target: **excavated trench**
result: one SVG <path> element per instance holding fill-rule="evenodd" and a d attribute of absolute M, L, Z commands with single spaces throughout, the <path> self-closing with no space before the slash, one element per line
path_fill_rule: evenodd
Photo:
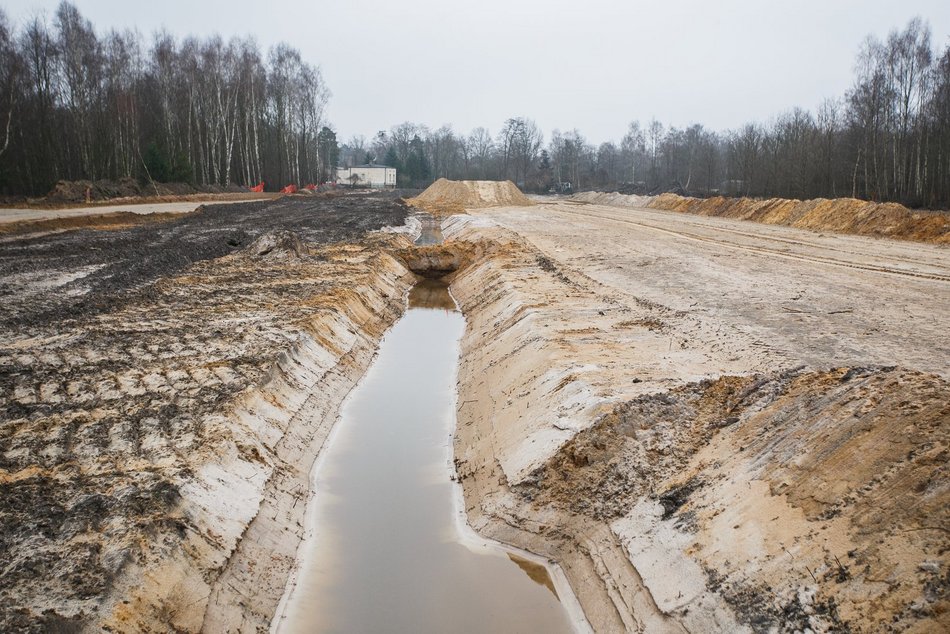
<path fill-rule="evenodd" d="M 409 310 L 384 338 L 376 361 L 346 403 L 334 438 L 328 445 L 314 475 L 315 496 L 309 522 L 315 538 L 305 546 L 297 585 L 290 596 L 281 631 L 452 631 L 571 631 L 565 616 L 545 570 L 535 584 L 499 549 L 475 540 L 455 522 L 464 523 L 456 508 L 447 441 L 454 422 L 454 376 L 463 321 L 444 283 L 426 279 L 409 292 Z"/>
<path fill-rule="evenodd" d="M 427 246 L 441 244 L 443 241 L 443 236 L 441 228 L 441 222 L 436 218 L 429 214 L 420 214 L 421 229 L 420 234 L 415 241 L 415 245 L 422 246 Z"/>
<path fill-rule="evenodd" d="M 872 631 L 882 621 L 934 632 L 947 615 L 945 470 L 950 386 L 942 378 L 892 367 L 793 368 L 781 360 L 759 367 L 728 350 L 753 350 L 753 338 L 731 329 L 726 352 L 709 347 L 719 325 L 599 282 L 563 258 L 478 214 L 420 220 L 415 245 L 406 231 L 380 232 L 355 241 L 317 243 L 313 234 L 270 233 L 228 256 L 200 262 L 118 305 L 95 302 L 64 306 L 66 316 L 86 318 L 65 342 L 55 320 L 35 353 L 9 342 L 1 361 L 9 371 L 5 451 L 6 531 L 0 550 L 16 558 L 0 591 L 0 624 L 77 622 L 94 631 L 264 631 L 270 624 L 290 631 L 345 622 L 369 631 L 593 629 L 599 631 Z M 54 291 L 20 295 L 18 316 L 52 314 Z M 71 520 L 22 532 L 51 490 L 62 506 L 42 513 Z M 355 419 L 359 397 L 388 370 L 393 377 Z M 128 454 L 154 466 L 143 473 L 140 461 L 109 467 L 103 458 Z M 103 556 L 77 557 L 87 542 Z M 154 411 L 145 406 L 174 402 L 177 408 Z M 110 580 L 90 594 L 88 579 Z M 151 280 L 154 270 L 144 270 L 131 281 Z M 713 373 L 706 358 L 726 360 Z M 70 429 L 60 440 L 45 432 Z"/>
<path fill-rule="evenodd" d="M 466 252 L 443 246 L 440 224 L 423 220 L 423 230 L 414 247 L 401 252 L 400 256 L 421 280 L 408 291 L 407 310 L 382 339 L 373 364 L 344 402 L 338 421 L 311 472 L 312 496 L 307 512 L 307 535 L 298 553 L 298 562 L 271 628 L 281 632 L 377 631 L 408 632 L 586 631 L 590 629 L 563 573 L 532 553 L 479 537 L 468 524 L 453 457 L 459 343 L 466 323 L 449 290 L 448 281 L 467 260 Z"/>

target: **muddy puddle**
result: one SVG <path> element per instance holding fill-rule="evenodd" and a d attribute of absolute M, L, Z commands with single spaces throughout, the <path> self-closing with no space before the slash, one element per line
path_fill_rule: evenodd
<path fill-rule="evenodd" d="M 419 217 L 422 225 L 420 234 L 415 243 L 416 245 L 423 246 L 441 244 L 443 241 L 443 235 L 441 227 L 441 221 L 428 214 L 420 214 Z"/>
<path fill-rule="evenodd" d="M 308 511 L 309 536 L 300 553 L 300 569 L 282 605 L 276 630 L 295 633 L 334 632 L 570 632 L 573 628 L 546 567 L 523 553 L 513 553 L 478 538 L 464 523 L 458 486 L 451 481 L 451 438 L 454 427 L 456 364 L 464 322 L 444 284 L 427 280 L 410 292 L 410 309 L 383 339 L 376 361 L 343 406 L 342 418 L 314 470 L 315 496 Z"/>

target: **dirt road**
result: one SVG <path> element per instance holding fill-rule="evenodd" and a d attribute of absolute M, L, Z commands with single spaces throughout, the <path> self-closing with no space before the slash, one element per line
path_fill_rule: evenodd
<path fill-rule="evenodd" d="M 866 364 L 899 365 L 950 377 L 950 340 L 947 336 L 947 317 L 950 313 L 950 249 L 938 246 L 804 231 L 785 227 L 643 209 L 628 209 L 562 202 L 534 207 L 501 208 L 479 211 L 525 237 L 553 260 L 622 292 L 700 317 L 704 321 L 726 324 L 751 336 L 761 348 L 769 350 L 770 361 L 777 364 L 841 365 Z"/>

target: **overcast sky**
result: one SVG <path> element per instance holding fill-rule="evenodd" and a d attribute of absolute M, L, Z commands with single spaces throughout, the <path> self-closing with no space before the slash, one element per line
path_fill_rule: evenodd
<path fill-rule="evenodd" d="M 111 28 L 135 28 L 149 36 L 162 25 L 175 34 L 254 35 L 264 48 L 282 40 L 300 49 L 305 59 L 321 66 L 332 94 L 328 117 L 343 141 L 355 134 L 370 135 L 406 120 L 437 127 L 447 123 L 463 133 L 480 124 L 496 133 L 506 117 L 531 116 L 547 134 L 554 128 L 577 128 L 594 143 L 621 138 L 631 120 L 655 118 L 678 127 L 698 122 L 721 131 L 752 120 L 765 121 L 794 105 L 812 109 L 825 97 L 842 95 L 852 82 L 854 58 L 866 34 L 883 37 L 918 14 L 931 22 L 934 43 L 942 48 L 950 42 L 950 0 L 801 0 L 782 3 L 745 0 L 635 2 L 620 0 L 365 0 L 305 1 L 163 0 L 146 2 L 123 0 L 80 0 L 75 3 L 101 32 Z M 59 0 L 2 0 L 2 5 L 16 23 L 44 9 L 51 16 Z"/>

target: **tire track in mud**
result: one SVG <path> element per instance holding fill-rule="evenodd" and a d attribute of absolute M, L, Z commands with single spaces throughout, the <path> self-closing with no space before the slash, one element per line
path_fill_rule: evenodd
<path fill-rule="evenodd" d="M 194 264 L 227 256 L 247 247 L 265 233 L 279 231 L 295 232 L 303 242 L 323 244 L 357 239 L 366 232 L 376 230 L 385 225 L 402 225 L 409 211 L 398 197 L 399 191 L 380 194 L 282 198 L 272 201 L 258 201 L 213 205 L 161 222 L 152 222 L 109 231 L 85 229 L 40 235 L 26 234 L 0 244 L 0 321 L 6 328 L 43 327 L 69 319 L 83 319 L 106 313 L 148 298 L 154 292 L 153 283 L 179 273 Z M 24 293 L 24 286 L 37 287 L 35 279 L 48 281 L 58 292 Z M 85 269 L 85 275 L 64 281 L 61 276 Z"/>
<path fill-rule="evenodd" d="M 886 267 L 854 263 L 833 258 L 789 253 L 784 251 L 749 245 L 744 245 L 687 232 L 664 228 L 652 224 L 620 217 L 606 213 L 587 213 L 573 210 L 569 211 L 558 210 L 571 215 L 584 216 L 634 225 L 690 240 L 715 244 L 732 249 L 793 260 L 809 262 L 899 276 L 931 280 L 950 284 L 950 275 L 909 271 Z M 703 225 L 713 231 L 726 231 L 762 239 L 776 239 L 758 235 Z M 804 244 L 791 241 L 786 241 L 795 244 Z"/>

